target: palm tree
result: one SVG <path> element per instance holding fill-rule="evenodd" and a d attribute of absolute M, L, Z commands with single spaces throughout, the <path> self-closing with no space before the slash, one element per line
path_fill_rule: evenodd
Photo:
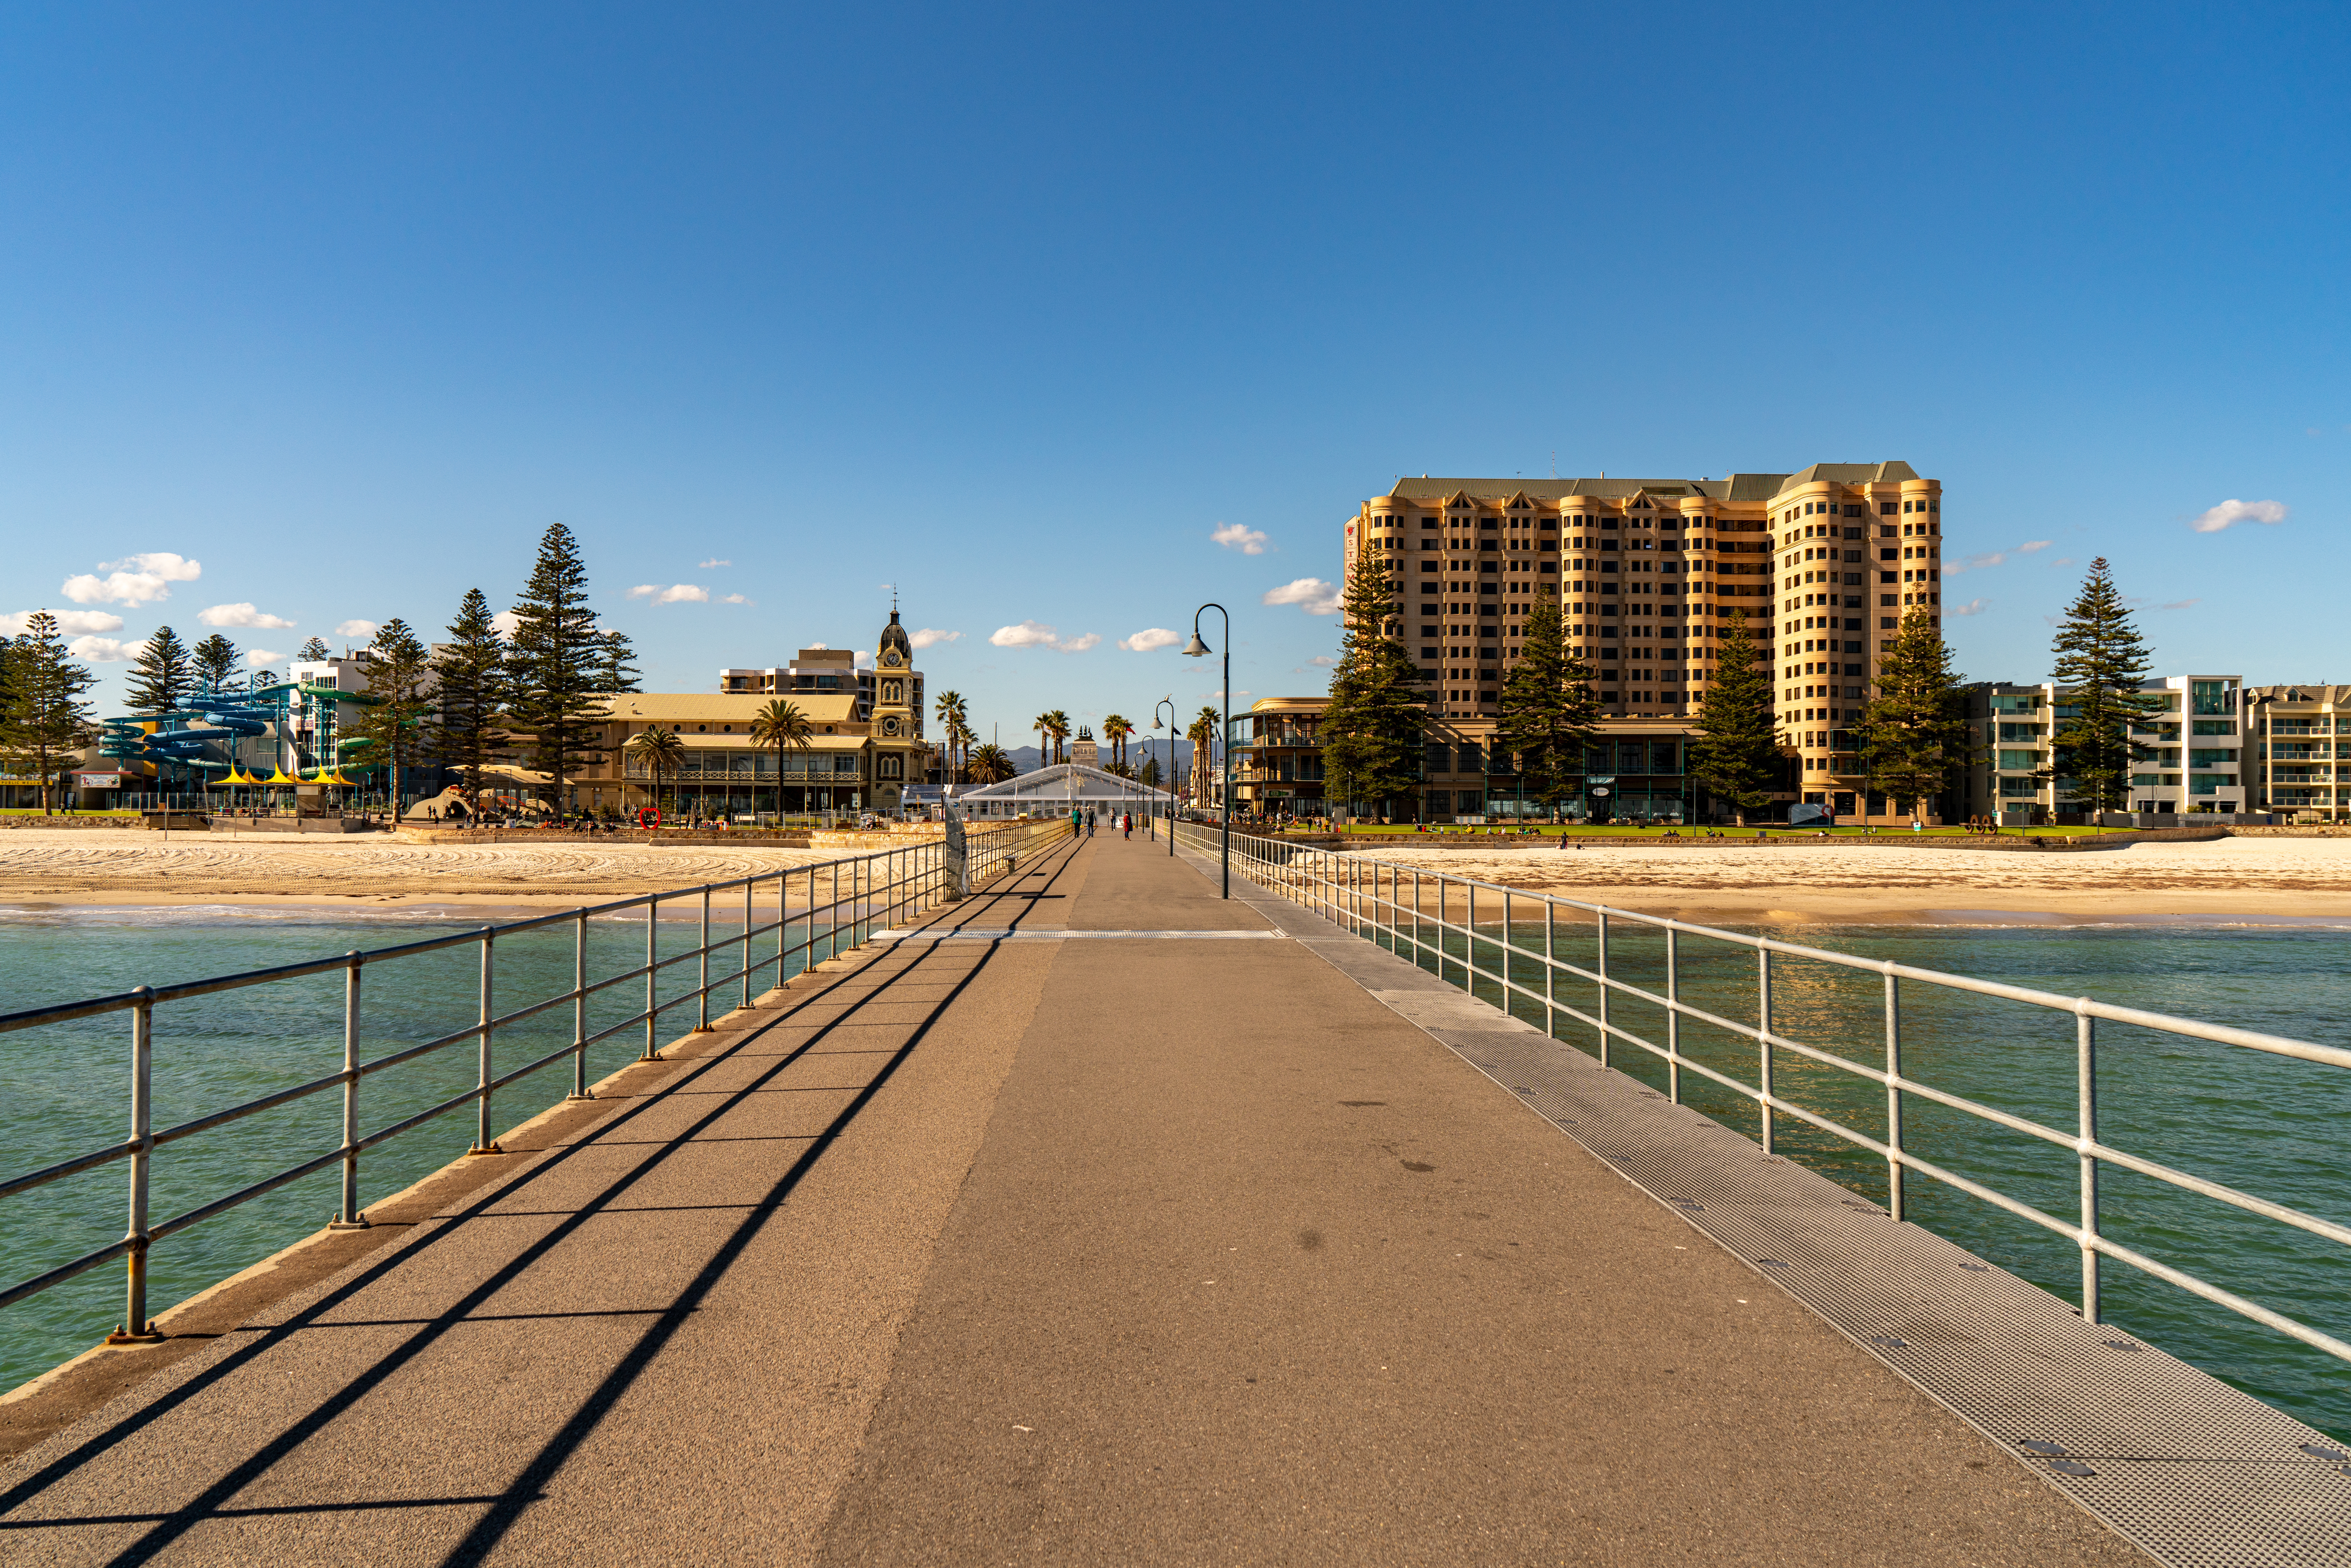
<path fill-rule="evenodd" d="M 1071 722 L 1065 711 L 1057 708 L 1044 716 L 1054 744 L 1055 752 L 1054 762 L 1063 762 L 1067 760 L 1065 747 L 1072 729 Z"/>
<path fill-rule="evenodd" d="M 749 730 L 756 745 L 774 749 L 777 754 L 777 808 L 780 817 L 783 803 L 782 753 L 787 747 L 806 751 L 811 748 L 812 726 L 806 715 L 789 701 L 778 696 L 756 713 Z"/>
<path fill-rule="evenodd" d="M 942 724 L 946 747 L 944 766 L 951 781 L 955 774 L 957 748 L 966 737 L 967 714 L 966 700 L 961 694 L 951 690 L 939 693 L 935 699 L 935 712 Z"/>
<path fill-rule="evenodd" d="M 684 743 L 675 732 L 653 725 L 626 742 L 625 749 L 644 763 L 653 783 L 648 795 L 657 808 L 660 783 L 665 774 L 674 779 L 684 766 L 685 753 Z"/>
<path fill-rule="evenodd" d="M 956 748 L 962 759 L 962 766 L 955 771 L 956 782 L 968 782 L 969 768 L 973 743 L 977 741 L 977 732 L 965 718 L 959 716 L 950 722 L 950 741 Z"/>
<path fill-rule="evenodd" d="M 1221 720 L 1218 710 L 1212 706 L 1204 706 L 1185 734 L 1193 746 L 1192 773 L 1196 803 L 1207 804 L 1209 781 L 1216 777 L 1213 768 L 1216 735 Z"/>
<path fill-rule="evenodd" d="M 1123 772 L 1125 760 L 1126 738 L 1134 733 L 1133 725 L 1120 715 L 1114 713 L 1105 717 L 1102 727 L 1102 737 L 1112 744 L 1113 750 L 1113 769 Z"/>
<path fill-rule="evenodd" d="M 995 743 L 983 743 L 969 752 L 967 766 L 973 779 L 983 785 L 1002 782 L 1015 776 L 1015 768 L 1008 754 Z"/>

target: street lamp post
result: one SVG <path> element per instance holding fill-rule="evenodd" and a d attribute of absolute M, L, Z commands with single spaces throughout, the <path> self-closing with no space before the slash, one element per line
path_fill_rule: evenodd
<path fill-rule="evenodd" d="M 1167 782 L 1166 794 L 1169 806 L 1170 824 L 1168 841 L 1170 858 L 1175 854 L 1176 793 L 1174 789 L 1175 756 L 1174 741 L 1176 715 L 1171 694 L 1155 706 L 1153 726 L 1155 732 L 1159 727 L 1158 710 L 1163 707 L 1167 710 L 1167 724 L 1170 744 L 1170 761 L 1166 775 Z"/>
<path fill-rule="evenodd" d="M 1230 752 L 1230 633 L 1229 612 L 1221 604 L 1212 601 L 1196 609 L 1195 626 L 1191 640 L 1184 652 L 1186 656 L 1200 657 L 1213 652 L 1199 635 L 1199 617 L 1207 609 L 1216 608 L 1224 619 L 1225 651 L 1223 654 L 1222 706 L 1222 729 L 1223 756 L 1220 769 L 1220 836 L 1221 896 L 1229 900 L 1230 824 L 1232 787 Z"/>

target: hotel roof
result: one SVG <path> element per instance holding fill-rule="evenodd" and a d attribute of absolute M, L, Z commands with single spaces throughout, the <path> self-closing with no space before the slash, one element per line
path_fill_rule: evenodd
<path fill-rule="evenodd" d="M 1555 501 L 1580 495 L 1604 499 L 1628 499 L 1643 493 L 1664 497 L 1699 495 L 1736 504 L 1764 502 L 1788 489 L 1820 481 L 1851 485 L 1892 483 L 1920 478 L 1909 464 L 1898 460 L 1869 464 L 1813 464 L 1795 474 L 1735 474 L 1720 479 L 1584 477 L 1540 479 L 1409 476 L 1399 479 L 1389 494 L 1400 499 L 1437 500 L 1460 492 L 1479 500 L 1500 500 L 1522 494 L 1534 500 Z"/>

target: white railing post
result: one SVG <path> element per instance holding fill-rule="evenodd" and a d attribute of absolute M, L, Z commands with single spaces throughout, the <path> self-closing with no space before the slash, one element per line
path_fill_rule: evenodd
<path fill-rule="evenodd" d="M 657 915 L 659 900 L 658 895 L 648 902 L 645 929 L 645 1030 L 642 1060 L 658 1060 L 656 1042 L 656 999 Z"/>
<path fill-rule="evenodd" d="M 480 964 L 477 1034 L 478 1063 L 476 1137 L 468 1153 L 475 1155 L 503 1154 L 491 1134 L 492 1110 L 494 987 L 494 927 L 483 926 L 480 935 Z"/>
<path fill-rule="evenodd" d="M 159 1338 L 147 1316 L 150 1174 L 153 1144 L 152 1122 L 152 991 L 143 985 L 132 993 L 140 998 L 132 1008 L 133 1048 L 127 1243 L 126 1315 L 108 1342 L 114 1343 L 145 1343 Z"/>
<path fill-rule="evenodd" d="M 697 1021 L 695 1032 L 707 1032 L 709 1029 L 709 974 L 711 891 L 706 883 L 702 889 L 701 906 L 700 946 L 698 963 Z"/>
<path fill-rule="evenodd" d="M 2085 1003 L 2077 1005 L 2077 1065 L 2078 1127 L 2082 1146 L 2079 1157 L 2082 1272 L 2082 1314 L 2085 1322 L 2095 1323 L 2101 1322 L 2100 1255 L 2094 1243 L 2100 1234 L 2098 1160 L 2091 1151 L 2097 1139 L 2096 1115 L 2095 1019 L 2087 1013 Z"/>
<path fill-rule="evenodd" d="M 1771 953 L 1768 948 L 1758 948 L 1758 982 L 1759 1086 L 1762 1098 L 1761 1104 L 1761 1145 L 1766 1155 L 1776 1153 L 1774 1111 L 1770 1102 L 1775 1095 L 1773 1051 L 1770 1039 L 1772 1028 Z"/>
<path fill-rule="evenodd" d="M 358 1207 L 358 1190 L 360 1092 L 359 1052 L 361 970 L 365 959 L 358 950 L 347 952 L 344 1016 L 344 1058 L 343 1130 L 340 1190 L 338 1211 L 330 1222 L 330 1228 L 353 1229 L 365 1228 L 367 1223 Z"/>
<path fill-rule="evenodd" d="M 1547 1038 L 1556 1040 L 1556 903 L 1546 897 L 1544 904 L 1544 925 L 1545 1030 Z"/>
<path fill-rule="evenodd" d="M 574 1005 L 573 1084 L 568 1098 L 574 1100 L 590 1100 L 586 1080 L 587 1014 L 587 910 L 583 907 L 576 913 L 574 922 L 574 984 L 572 993 Z"/>
<path fill-rule="evenodd" d="M 1901 1090 L 1898 1082 L 1901 1073 L 1898 982 L 1889 960 L 1884 980 L 1887 1121 L 1888 1174 L 1888 1212 L 1897 1222 L 1905 1218 L 1905 1180 L 1901 1156 L 1904 1151 Z"/>
<path fill-rule="evenodd" d="M 1677 932 L 1669 926 L 1665 933 L 1667 975 L 1666 978 L 1667 1060 L 1670 1102 L 1678 1105 L 1681 1100 L 1681 1063 L 1679 1049 L 1680 1016 L 1678 1007 L 1677 960 Z"/>
<path fill-rule="evenodd" d="M 739 956 L 741 968 L 740 1009 L 748 1011 L 752 1003 L 751 972 L 752 961 L 750 956 L 754 915 L 754 879 L 746 879 L 743 887 L 743 915 L 740 936 Z"/>
<path fill-rule="evenodd" d="M 1608 917 L 1604 910 L 1597 913 L 1596 939 L 1597 951 L 1599 1061 L 1604 1068 L 1611 1063 L 1611 996 L 1609 983 Z"/>

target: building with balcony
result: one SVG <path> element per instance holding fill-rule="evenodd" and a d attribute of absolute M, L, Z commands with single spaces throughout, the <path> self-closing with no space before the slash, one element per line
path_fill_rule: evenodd
<path fill-rule="evenodd" d="M 1905 612 L 1921 608 L 1940 631 L 1941 486 L 1900 462 L 1814 465 L 1792 474 L 1736 474 L 1721 479 L 1400 479 L 1389 493 L 1365 500 L 1343 526 L 1346 569 L 1369 553 L 1392 560 L 1402 608 L 1393 629 L 1428 674 L 1428 712 L 1453 734 L 1489 751 L 1502 684 L 1518 657 L 1526 611 L 1546 601 L 1560 607 L 1572 650 L 1595 670 L 1595 694 L 1611 722 L 1687 720 L 1713 676 L 1731 619 L 1741 615 L 1777 692 L 1777 716 L 1793 758 L 1788 796 L 1870 802 L 1850 730 Z M 1883 820 L 1907 819 L 1907 803 L 1884 802 Z"/>
<path fill-rule="evenodd" d="M 2288 814 L 2300 821 L 2334 822 L 2351 818 L 2351 685 L 2304 685 L 2248 687 L 2244 698 L 2248 748 L 2245 769 L 2252 809 Z"/>
<path fill-rule="evenodd" d="M 1234 716 L 1228 741 L 1233 772 L 1236 810 L 1252 814 L 1317 818 L 1329 815 L 1323 800 L 1322 768 L 1319 727 L 1325 698 L 1318 697 L 1274 697 L 1257 700 L 1247 714 Z"/>
<path fill-rule="evenodd" d="M 2234 675 L 2185 675 L 2157 679 L 2139 689 L 2160 706 L 2134 726 L 2130 737 L 2150 752 L 2131 772 L 2129 810 L 2137 813 L 2238 813 L 2248 810 L 2241 678 Z M 1965 815 L 2014 813 L 2046 821 L 2080 810 L 2054 741 L 2058 732 L 2076 716 L 2066 689 L 2053 684 L 1983 683 L 1968 687 L 1969 716 L 1976 730 L 1977 758 L 1956 805 Z"/>
<path fill-rule="evenodd" d="M 654 782 L 643 758 L 627 750 L 628 741 L 654 726 L 675 732 L 685 748 L 686 767 L 660 781 L 659 797 L 694 816 L 741 818 L 855 810 L 895 815 L 904 806 L 908 787 L 923 782 L 928 748 L 920 737 L 909 642 L 894 611 L 878 640 L 873 680 L 862 692 L 852 681 L 824 690 L 793 688 L 789 695 L 815 731 L 807 747 L 778 750 L 754 741 L 752 725 L 775 694 L 768 691 L 713 694 L 627 694 L 610 698 L 601 728 L 587 744 L 600 755 L 580 769 L 572 784 L 576 808 L 599 812 L 628 812 L 655 802 Z M 841 650 L 838 663 L 820 667 L 852 674 L 852 653 Z"/>

